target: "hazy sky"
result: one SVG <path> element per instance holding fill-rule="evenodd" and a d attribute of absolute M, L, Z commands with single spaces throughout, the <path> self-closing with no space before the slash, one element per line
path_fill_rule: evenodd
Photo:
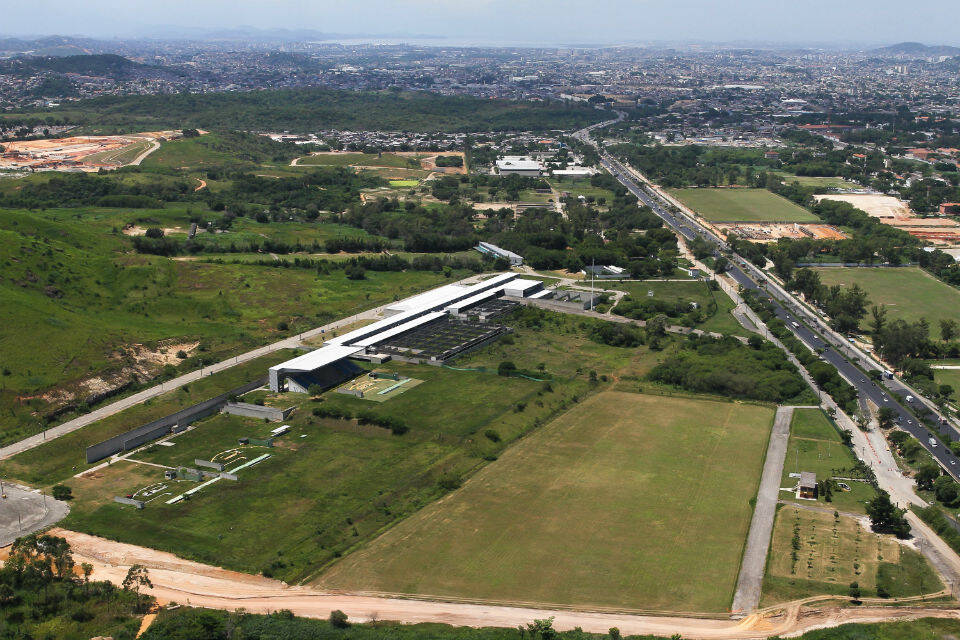
<path fill-rule="evenodd" d="M 521 43 L 612 43 L 680 40 L 722 41 L 743 40 L 793 43 L 814 42 L 845 44 L 892 43 L 911 40 L 934 44 L 959 44 L 957 0 L 687 0 L 32 0 L 0 0 L 0 33 L 16 35 L 39 34 L 80 34 L 104 37 L 146 35 L 159 25 L 199 28 L 218 28 L 239 26 L 305 28 L 338 33 L 442 35 L 460 40 Z"/>

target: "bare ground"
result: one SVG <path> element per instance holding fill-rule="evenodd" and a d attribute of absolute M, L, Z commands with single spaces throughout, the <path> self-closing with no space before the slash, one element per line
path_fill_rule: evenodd
<path fill-rule="evenodd" d="M 819 605 L 810 600 L 759 612 L 740 621 L 712 618 L 641 615 L 619 612 L 538 609 L 534 607 L 407 599 L 374 594 L 328 592 L 301 586 L 290 586 L 275 580 L 230 571 L 178 558 L 172 554 L 120 543 L 61 529 L 54 529 L 50 533 L 65 537 L 72 546 L 76 561 L 93 563 L 95 578 L 120 583 L 130 565 L 138 563 L 148 568 L 154 587 L 151 592 L 162 604 L 176 602 L 193 606 L 233 610 L 241 607 L 251 613 L 266 613 L 283 608 L 305 617 L 326 618 L 333 609 L 341 609 L 354 621 L 390 620 L 408 623 L 432 622 L 474 627 L 487 626 L 514 627 L 538 619 L 553 617 L 556 629 L 565 630 L 580 627 L 589 632 L 604 633 L 611 627 L 618 627 L 624 634 L 653 634 L 669 636 L 678 633 L 686 638 L 715 639 L 746 639 L 795 634 L 808 630 L 853 622 L 872 622 L 934 617 L 960 619 L 960 610 L 918 606 L 890 608 L 867 605 L 859 608 L 843 608 L 833 604 Z"/>

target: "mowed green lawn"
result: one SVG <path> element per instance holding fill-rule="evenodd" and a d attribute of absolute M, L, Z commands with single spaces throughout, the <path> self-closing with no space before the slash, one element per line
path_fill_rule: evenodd
<path fill-rule="evenodd" d="M 887 306 L 888 319 L 899 318 L 910 322 L 925 318 L 929 322 L 931 338 L 940 337 L 939 323 L 941 319 L 960 319 L 960 291 L 936 279 L 917 267 L 902 267 L 897 268 L 816 268 L 823 283 L 829 286 L 838 284 L 847 287 L 857 284 L 866 291 L 872 304 Z"/>
<path fill-rule="evenodd" d="M 604 391 L 580 403 L 541 430 L 525 438 L 448 497 L 429 506 L 331 567 L 316 581 L 323 587 L 515 602 L 662 610 L 719 611 L 729 610 L 750 519 L 773 413 L 772 409 L 760 406 Z"/>
<path fill-rule="evenodd" d="M 718 222 L 819 222 L 818 218 L 812 213 L 788 200 L 765 189 L 729 188 L 689 188 L 672 190 L 672 194 L 706 220 Z"/>

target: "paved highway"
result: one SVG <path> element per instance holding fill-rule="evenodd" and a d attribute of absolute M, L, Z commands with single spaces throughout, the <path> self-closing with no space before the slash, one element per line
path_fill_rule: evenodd
<path fill-rule="evenodd" d="M 825 337 L 809 327 L 817 325 L 812 313 L 791 296 L 769 282 L 768 277 L 741 257 L 732 253 L 727 243 L 683 213 L 674 213 L 638 183 L 628 168 L 601 149 L 601 164 L 644 204 L 648 206 L 673 229 L 689 241 L 699 237 L 730 256 L 731 267 L 726 273 L 746 290 L 762 291 L 772 304 L 776 314 L 796 336 L 800 340 L 815 351 L 823 350 L 822 358 L 834 366 L 856 389 L 862 400 L 868 400 L 880 407 L 889 407 L 896 412 L 898 425 L 918 439 L 921 443 L 950 475 L 960 481 L 960 461 L 948 448 L 939 443 L 932 445 L 930 433 L 913 412 L 925 407 L 918 399 L 902 406 L 890 392 L 895 392 L 906 398 L 912 393 L 895 380 L 885 380 L 882 385 L 874 381 L 843 354 L 843 350 L 850 350 L 849 345 L 829 334 Z M 937 415 L 941 431 L 953 440 L 960 440 L 960 431 Z M 587 129 L 575 134 L 582 141 L 590 143 Z M 868 370 L 875 367 L 868 361 L 860 361 L 861 366 Z"/>

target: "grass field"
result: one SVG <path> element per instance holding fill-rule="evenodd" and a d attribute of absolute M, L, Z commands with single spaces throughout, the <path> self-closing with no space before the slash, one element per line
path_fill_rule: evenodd
<path fill-rule="evenodd" d="M 781 483 L 780 487 L 794 487 L 799 480 L 789 474 L 804 471 L 816 473 L 818 482 L 830 477 L 852 477 L 850 471 L 856 463 L 856 459 L 848 447 L 842 443 L 839 433 L 821 409 L 797 409 L 794 413 Z M 865 502 L 876 496 L 872 486 L 865 482 L 843 481 L 850 487 L 850 491 L 839 490 L 833 493 L 831 502 L 827 503 L 821 495 L 818 499 L 819 506 L 848 512 L 865 513 Z M 796 499 L 794 493 L 780 491 L 780 498 L 810 505 L 812 501 Z"/>
<path fill-rule="evenodd" d="M 940 319 L 957 319 L 960 314 L 960 290 L 944 283 L 916 267 L 894 268 L 816 268 L 824 285 L 830 286 L 838 284 L 847 287 L 857 284 L 866 291 L 872 304 L 887 306 L 888 319 L 898 318 L 911 322 L 924 318 L 930 323 L 930 336 L 935 339 L 940 337 L 939 323 Z"/>
<path fill-rule="evenodd" d="M 858 582 L 863 597 L 876 597 L 878 585 L 891 597 L 901 597 L 938 592 L 943 586 L 925 559 L 917 552 L 902 545 L 893 537 L 874 534 L 858 520 L 825 512 L 815 512 L 788 506 L 778 512 L 772 539 L 761 605 L 768 606 L 780 602 L 821 594 L 848 595 L 850 582 Z M 795 534 L 800 547 L 793 556 Z"/>
<path fill-rule="evenodd" d="M 320 153 L 299 158 L 296 164 L 304 166 L 353 166 L 376 167 L 407 168 L 420 168 L 420 163 L 416 158 L 400 156 L 395 154 L 385 153 L 379 155 L 374 153 Z"/>
<path fill-rule="evenodd" d="M 846 189 L 862 189 L 863 186 L 839 177 L 821 177 L 799 176 L 784 172 L 776 172 L 786 183 L 791 184 L 796 181 L 802 186 L 809 186 L 821 188 Z"/>
<path fill-rule="evenodd" d="M 612 202 L 614 196 L 613 192 L 605 188 L 595 187 L 591 184 L 589 179 L 561 179 L 553 178 L 548 181 L 553 188 L 560 192 L 567 191 L 573 198 L 582 195 L 586 198 L 593 198 L 596 200 L 600 198 L 604 198 L 608 204 Z"/>
<path fill-rule="evenodd" d="M 635 300 L 647 299 L 649 291 L 653 291 L 655 300 L 695 302 L 704 310 L 713 301 L 717 306 L 717 312 L 705 322 L 697 325 L 698 329 L 733 335 L 746 335 L 750 333 L 740 325 L 730 312 L 736 307 L 730 297 L 720 290 L 712 291 L 706 283 L 698 281 L 682 282 L 664 282 L 648 281 L 646 282 L 611 282 L 598 285 L 606 288 L 626 291 Z"/>
<path fill-rule="evenodd" d="M 420 185 L 419 180 L 390 180 L 389 185 L 394 188 L 414 188 Z"/>
<path fill-rule="evenodd" d="M 618 380 L 639 380 L 657 364 L 660 355 L 645 348 L 637 349 L 610 347 L 590 340 L 580 326 L 581 319 L 558 313 L 547 313 L 545 325 L 537 327 L 520 327 L 508 320 L 504 323 L 514 327 L 514 333 L 508 337 L 462 356 L 455 361 L 454 367 L 484 367 L 492 372 L 504 360 L 512 361 L 520 367 L 539 372 L 541 364 L 543 373 L 563 378 L 588 376 L 590 370 L 613 377 Z"/>
<path fill-rule="evenodd" d="M 295 404 L 298 408 L 284 421 L 293 427 L 269 452 L 271 458 L 241 473 L 239 482 L 222 481 L 200 491 L 191 500 L 169 506 L 159 499 L 140 512 L 111 502 L 114 495 L 124 495 L 163 479 L 161 468 L 125 462 L 115 464 L 69 482 L 76 497 L 65 527 L 169 551 L 188 558 L 249 572 L 264 571 L 289 581 L 299 580 L 447 492 L 451 485 L 501 453 L 514 440 L 533 429 L 589 391 L 587 380 L 559 380 L 547 391 L 543 383 L 476 372 L 462 372 L 442 368 L 389 363 L 381 367 L 424 382 L 385 402 L 374 403 L 331 392 L 323 395 L 323 405 L 403 418 L 410 431 L 402 435 L 358 421 L 314 417 L 311 408 L 317 405 L 303 393 L 267 398 L 269 404 Z M 173 438 L 174 446 L 155 445 L 136 455 L 136 459 L 166 465 L 192 464 L 194 458 L 206 458 L 237 445 L 238 437 L 263 435 L 274 426 L 260 420 L 218 415 Z M 496 431 L 497 442 L 484 434 Z"/>
<path fill-rule="evenodd" d="M 728 188 L 688 188 L 671 190 L 672 194 L 705 219 L 714 222 L 818 222 L 819 220 L 814 214 L 784 198 L 764 189 Z"/>
<path fill-rule="evenodd" d="M 960 369 L 934 369 L 934 376 L 935 382 L 939 385 L 949 385 L 953 387 L 954 391 L 953 398 L 960 398 Z"/>
<path fill-rule="evenodd" d="M 325 587 L 510 601 L 665 610 L 726 611 L 730 605 L 773 412 L 766 407 L 602 391 L 579 404 L 540 431 L 522 440 L 453 495 L 422 510 L 330 568 L 317 582 Z"/>

